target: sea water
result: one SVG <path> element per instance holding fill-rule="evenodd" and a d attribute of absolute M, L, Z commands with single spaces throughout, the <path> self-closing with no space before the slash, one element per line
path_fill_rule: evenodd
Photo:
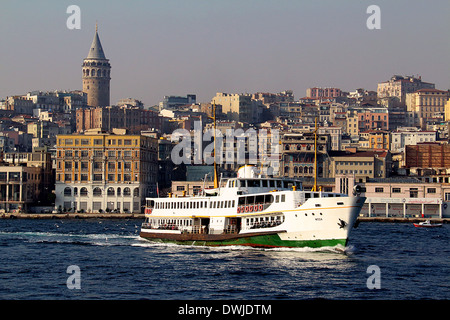
<path fill-rule="evenodd" d="M 155 243 L 139 238 L 139 231 L 142 221 L 137 219 L 125 220 L 61 220 L 57 219 L 39 220 L 0 220 L 0 299 L 94 299 L 211 300 L 236 299 L 240 300 L 309 299 L 450 299 L 449 272 L 450 261 L 449 225 L 434 229 L 416 228 L 411 224 L 363 222 L 352 233 L 347 247 L 311 249 L 303 248 L 258 249 L 246 247 L 202 247 Z M 77 286 L 71 286 L 70 281 L 76 276 Z"/>

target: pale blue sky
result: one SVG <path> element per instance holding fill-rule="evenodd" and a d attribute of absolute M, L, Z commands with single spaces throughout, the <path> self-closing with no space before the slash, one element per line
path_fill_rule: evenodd
<path fill-rule="evenodd" d="M 450 89 L 450 2 L 446 0 L 419 1 L 415 0 L 374 1 L 338 0 L 276 0 L 147 0 L 111 1 L 0 0 L 0 98 L 33 90 L 81 89 L 81 65 L 88 52 L 95 30 L 95 21 L 99 22 L 99 33 L 103 48 L 112 65 L 111 102 L 116 103 L 119 99 L 129 97 L 140 99 L 147 105 L 157 104 L 166 95 L 197 94 L 199 102 L 208 102 L 219 91 L 232 93 L 275 92 L 291 89 L 297 99 L 305 95 L 306 88 L 314 86 L 331 86 L 350 91 L 360 87 L 375 91 L 378 82 L 386 81 L 394 74 L 421 75 L 423 80 L 436 83 L 437 89 Z M 381 30 L 370 30 L 366 28 L 367 6 L 377 4 L 381 10 Z M 81 30 L 66 29 L 67 6 L 77 4 L 81 10 Z"/>

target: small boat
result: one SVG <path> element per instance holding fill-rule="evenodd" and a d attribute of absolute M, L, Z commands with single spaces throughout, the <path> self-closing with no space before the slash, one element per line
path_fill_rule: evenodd
<path fill-rule="evenodd" d="M 426 228 L 441 227 L 442 225 L 442 223 L 431 223 L 431 221 L 429 220 L 425 220 L 427 221 L 417 223 L 413 223 L 415 227 L 428 227 Z"/>

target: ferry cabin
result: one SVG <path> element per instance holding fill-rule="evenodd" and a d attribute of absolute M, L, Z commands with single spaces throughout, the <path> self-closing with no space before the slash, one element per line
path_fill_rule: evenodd
<path fill-rule="evenodd" d="M 263 178 L 251 179 L 234 178 L 226 181 L 224 188 L 205 190 L 204 195 L 191 197 L 147 198 L 146 219 L 142 228 L 151 229 L 155 232 L 168 233 L 201 233 L 212 234 L 235 233 L 250 231 L 257 231 L 253 229 L 268 228 L 273 231 L 285 221 L 285 216 L 283 212 L 297 208 L 310 198 L 334 197 L 347 196 L 339 193 L 299 191 L 302 187 L 301 181 Z M 313 214 L 322 215 L 318 206 L 318 212 Z"/>

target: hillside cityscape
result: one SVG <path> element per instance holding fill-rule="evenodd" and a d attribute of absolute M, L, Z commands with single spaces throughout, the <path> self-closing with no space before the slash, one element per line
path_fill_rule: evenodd
<path fill-rule="evenodd" d="M 145 198 L 151 196 L 177 196 L 196 195 L 213 185 L 212 137 L 206 135 L 215 127 L 212 118 L 216 117 L 216 128 L 224 138 L 219 140 L 217 155 L 221 179 L 235 177 L 238 169 L 245 164 L 255 165 L 265 174 L 300 179 L 304 188 L 312 188 L 315 172 L 315 132 L 317 123 L 317 169 L 318 183 L 322 191 L 351 193 L 357 183 L 367 200 L 361 214 L 370 216 L 409 216 L 450 217 L 450 148 L 449 144 L 450 92 L 449 88 L 436 88 L 433 79 L 424 79 L 419 75 L 389 75 L 376 84 L 377 92 L 358 87 L 349 92 L 333 87 L 310 87 L 303 93 L 295 93 L 287 88 L 281 92 L 230 93 L 218 92 L 208 101 L 197 101 L 197 93 L 187 92 L 180 96 L 166 95 L 157 105 L 149 106 L 134 98 L 124 98 L 114 103 L 110 99 L 110 82 L 114 81 L 113 64 L 106 56 L 97 29 L 88 53 L 81 66 L 82 89 L 70 91 L 32 91 L 0 98 L 0 213 L 91 213 L 144 212 Z M 192 152 L 183 155 L 187 160 L 177 164 L 173 158 L 181 141 L 175 132 L 183 132 L 192 138 Z M 258 136 L 254 140 L 250 132 Z M 200 138 L 194 137 L 200 131 Z"/>

